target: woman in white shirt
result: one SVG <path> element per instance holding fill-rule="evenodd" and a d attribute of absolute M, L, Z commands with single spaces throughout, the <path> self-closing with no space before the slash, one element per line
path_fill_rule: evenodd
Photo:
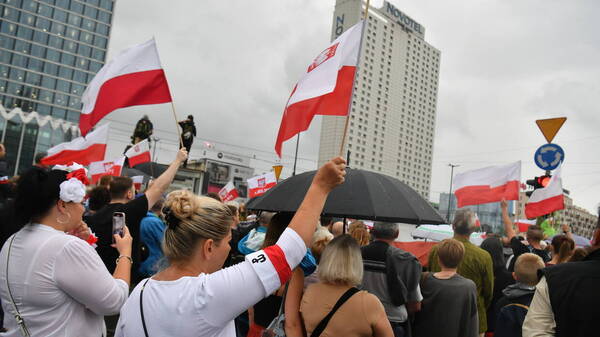
<path fill-rule="evenodd" d="M 120 254 L 115 273 L 111 276 L 94 249 L 86 240 L 91 236 L 89 230 L 82 220 L 84 208 L 82 204 L 85 194 L 86 171 L 80 166 L 64 167 L 72 172 L 57 170 L 48 171 L 38 168 L 32 168 L 21 176 L 18 183 L 15 205 L 15 214 L 22 228 L 5 242 L 0 253 L 0 295 L 4 314 L 4 324 L 7 331 L 0 336 L 89 337 L 106 336 L 103 315 L 117 314 L 127 297 L 130 277 L 132 239 L 126 228 L 124 238 L 115 235 L 116 247 Z"/>
<path fill-rule="evenodd" d="M 341 158 L 336 158 L 323 166 L 317 173 L 302 203 L 288 227 L 274 245 L 246 256 L 246 261 L 225 269 L 220 269 L 229 253 L 233 215 L 226 206 L 213 199 L 195 196 L 190 191 L 175 191 L 168 195 L 163 211 L 166 215 L 167 227 L 163 244 L 163 250 L 171 265 L 148 280 L 143 280 L 134 290 L 122 309 L 115 337 L 195 336 L 205 336 L 235 337 L 234 318 L 266 296 L 272 293 L 291 278 L 292 271 L 301 261 L 311 240 L 328 194 L 334 187 L 343 182 L 345 173 L 345 161 Z"/>

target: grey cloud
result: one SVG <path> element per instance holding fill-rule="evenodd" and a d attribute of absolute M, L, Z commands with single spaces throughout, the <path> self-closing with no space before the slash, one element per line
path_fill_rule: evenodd
<path fill-rule="evenodd" d="M 459 171 L 518 160 L 524 160 L 523 179 L 541 173 L 532 163 L 533 151 L 545 141 L 534 124 L 535 119 L 564 115 L 570 118 L 555 140 L 568 151 L 565 166 L 565 188 L 571 188 L 575 202 L 592 210 L 597 202 L 596 188 L 585 187 L 585 172 L 600 171 L 600 164 L 582 164 L 600 161 L 590 154 L 600 143 L 596 130 L 600 118 L 595 103 L 599 90 L 600 23 L 595 17 L 600 10 L 600 1 L 527 1 L 485 0 L 438 1 L 428 0 L 406 2 L 390 1 L 427 28 L 426 40 L 442 51 L 431 199 L 436 200 L 440 191 L 447 191 L 449 182 L 448 161 L 461 164 Z M 126 47 L 156 36 L 180 117 L 193 112 L 198 122 L 200 136 L 193 150 L 198 153 L 202 138 L 259 149 L 258 151 L 216 144 L 223 150 L 257 156 L 260 160 L 252 161 L 259 171 L 267 171 L 276 158 L 272 149 L 285 103 L 296 81 L 313 58 L 328 44 L 335 0 L 201 1 L 158 1 L 126 0 L 117 3 L 109 57 Z M 168 161 L 176 144 L 175 130 L 169 105 L 126 109 L 110 118 L 132 124 L 144 113 L 148 113 L 159 128 L 158 135 L 165 140 L 158 149 L 160 161 Z M 316 160 L 321 122 L 317 116 L 308 132 L 302 135 L 300 157 Z M 295 139 L 284 144 L 284 175 L 290 174 Z M 115 156 L 124 146 L 128 136 L 119 131 L 109 149 Z M 315 169 L 316 162 L 303 160 L 298 165 L 304 169 Z M 131 124 L 119 124 L 118 129 L 134 129 Z M 383 1 L 371 1 L 378 7 Z"/>

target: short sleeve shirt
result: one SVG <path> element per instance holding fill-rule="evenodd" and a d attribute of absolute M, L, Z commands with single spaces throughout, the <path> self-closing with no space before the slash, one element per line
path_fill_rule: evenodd
<path fill-rule="evenodd" d="M 113 273 L 116 267 L 116 260 L 119 255 L 117 250 L 111 246 L 113 238 L 112 235 L 112 220 L 114 212 L 121 212 L 125 213 L 125 220 L 133 239 L 132 252 L 132 257 L 134 261 L 134 266 L 132 270 L 137 270 L 140 262 L 140 248 L 141 244 L 140 235 L 140 225 L 141 221 L 146 215 L 148 211 L 148 201 L 146 195 L 141 196 L 127 203 L 115 203 L 107 205 L 91 216 L 87 220 L 89 226 L 98 238 L 97 246 L 97 251 L 110 273 Z"/>

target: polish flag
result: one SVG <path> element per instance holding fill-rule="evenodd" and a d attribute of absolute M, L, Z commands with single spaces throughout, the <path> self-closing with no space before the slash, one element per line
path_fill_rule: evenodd
<path fill-rule="evenodd" d="M 525 214 L 528 219 L 531 219 L 551 213 L 565 208 L 561 175 L 562 165 L 556 169 L 547 186 L 544 188 L 534 190 L 525 206 Z"/>
<path fill-rule="evenodd" d="M 69 142 L 59 144 L 47 150 L 48 156 L 41 160 L 41 164 L 48 165 L 65 165 L 74 162 L 84 165 L 88 165 L 92 162 L 104 160 L 108 137 L 109 124 L 108 123 L 99 127 L 84 137 L 79 137 Z"/>
<path fill-rule="evenodd" d="M 142 187 L 143 182 L 143 178 L 145 178 L 141 175 L 137 175 L 139 176 L 135 176 L 131 177 L 132 180 L 136 191 L 140 191 Z"/>
<path fill-rule="evenodd" d="M 122 157 L 116 160 L 110 160 L 94 162 L 89 165 L 89 172 L 91 176 L 93 184 L 96 184 L 99 179 L 103 176 L 107 175 L 116 176 L 120 176 L 125 159 L 125 157 Z"/>
<path fill-rule="evenodd" d="M 315 115 L 324 115 L 347 116 L 359 53 L 360 38 L 363 25 L 362 21 L 350 28 L 340 36 L 327 48 L 317 56 L 307 69 L 305 74 L 295 86 L 287 102 L 281 122 L 275 146 L 276 153 L 281 157 L 282 143 L 293 137 L 300 132 L 307 130 L 312 120 Z"/>
<path fill-rule="evenodd" d="M 104 66 L 100 70 L 87 87 L 82 96 L 83 107 L 80 116 L 79 125 L 83 136 L 101 119 L 113 111 L 122 108 L 133 106 L 166 103 L 172 101 L 167 81 L 160 62 L 154 38 L 144 43 L 128 48 Z"/>
<path fill-rule="evenodd" d="M 10 181 L 8 176 L 4 176 L 0 177 L 0 184 L 8 184 Z"/>
<path fill-rule="evenodd" d="M 266 192 L 271 188 L 277 184 L 277 180 L 276 180 L 274 172 L 269 172 L 269 173 L 251 178 L 247 180 L 249 198 L 251 198 L 262 195 Z"/>
<path fill-rule="evenodd" d="M 129 160 L 129 167 L 133 167 L 139 164 L 151 161 L 149 144 L 148 139 L 144 139 L 144 140 L 132 146 L 125 154 Z"/>
<path fill-rule="evenodd" d="M 502 199 L 509 200 L 518 200 L 521 172 L 521 161 L 510 164 L 499 166 L 492 166 L 457 174 L 454 178 L 453 188 L 455 191 L 454 193 L 457 199 L 458 208 L 470 205 L 475 205 L 501 201 Z"/>
<path fill-rule="evenodd" d="M 235 200 L 239 196 L 237 190 L 234 185 L 232 181 L 231 181 L 223 187 L 218 193 L 224 203 L 225 202 Z"/>

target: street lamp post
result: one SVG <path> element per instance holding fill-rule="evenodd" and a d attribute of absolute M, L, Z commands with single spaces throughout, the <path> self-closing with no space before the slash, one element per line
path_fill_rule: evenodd
<path fill-rule="evenodd" d="M 452 190 L 453 176 L 453 172 L 454 168 L 459 166 L 460 165 L 451 164 L 451 163 L 447 165 L 451 167 L 450 185 L 448 199 L 447 219 L 448 223 L 450 223 L 450 214 Z"/>

